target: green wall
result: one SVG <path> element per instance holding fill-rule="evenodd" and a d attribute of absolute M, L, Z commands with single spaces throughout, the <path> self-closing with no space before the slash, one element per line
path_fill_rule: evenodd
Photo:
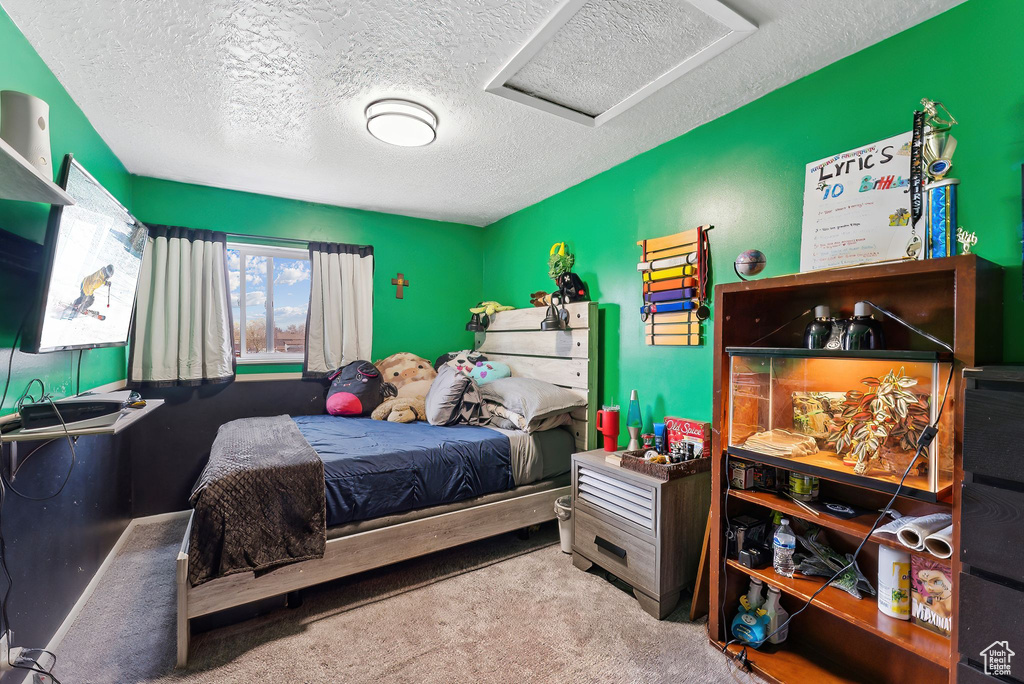
<path fill-rule="evenodd" d="M 55 167 L 59 169 L 63 156 L 70 152 L 115 196 L 131 210 L 131 177 L 5 12 L 0 8 L 0 90 L 17 90 L 35 95 L 46 101 L 50 108 L 51 149 Z M 13 375 L 7 399 L 0 413 L 7 413 L 30 379 L 40 377 L 54 396 L 61 397 L 73 393 L 73 378 L 79 352 L 58 352 L 36 355 L 16 352 L 13 362 Z M 4 307 L 0 315 L 0 356 L 5 372 L 12 342 L 24 314 L 35 303 L 38 292 L 37 279 L 0 269 L 0 289 Z M 0 228 L 40 243 L 44 240 L 49 209 L 48 205 L 0 200 Z M 125 378 L 125 348 L 111 348 L 85 351 L 82 366 L 82 390 Z"/>
<path fill-rule="evenodd" d="M 715 284 L 737 280 L 730 264 L 743 249 L 758 248 L 768 256 L 764 277 L 798 272 L 804 167 L 808 162 L 909 130 L 912 113 L 923 96 L 944 101 L 961 123 L 954 132 L 959 142 L 952 175 L 962 179 L 960 223 L 979 235 L 975 253 L 1006 266 L 1005 313 L 1006 360 L 1024 360 L 1024 307 L 1021 295 L 1021 165 L 1024 157 L 1024 4 L 1020 0 L 971 0 L 961 6 L 799 80 L 748 105 L 487 227 L 485 232 L 484 297 L 526 306 L 530 292 L 552 286 L 546 275 L 546 258 L 552 242 L 566 240 L 577 254 L 577 269 L 601 307 L 603 325 L 601 373 L 602 400 L 626 403 L 629 390 L 637 387 L 648 416 L 668 413 L 706 420 L 711 418 L 711 338 L 700 348 L 657 348 L 644 345 L 639 317 L 640 279 L 635 269 L 638 239 L 666 235 L 703 224 L 715 224 L 711 237 Z"/>
<path fill-rule="evenodd" d="M 412 351 L 432 361 L 442 353 L 472 344 L 472 336 L 463 329 L 469 315 L 467 309 L 478 301 L 482 286 L 482 266 L 478 247 L 481 229 L 464 225 L 337 207 L 141 177 L 134 178 L 134 214 L 144 222 L 232 232 L 251 235 L 353 243 L 375 246 L 373 361 L 399 351 Z M 239 373 L 301 370 L 301 365 L 239 365 Z M 391 280 L 400 271 L 411 284 L 404 290 L 404 299 L 397 299 Z"/>
<path fill-rule="evenodd" d="M 624 402 L 630 388 L 638 388 L 649 415 L 675 413 L 710 418 L 711 344 L 696 349 L 644 346 L 636 310 L 640 301 L 636 241 L 711 222 L 715 282 L 734 281 L 730 262 L 742 249 L 759 248 L 769 256 L 765 277 L 798 271 L 803 169 L 808 161 L 908 130 L 911 112 L 923 96 L 942 99 L 960 120 L 954 175 L 962 179 L 960 223 L 979 234 L 978 254 L 1006 266 L 1006 360 L 1024 360 L 1024 313 L 1020 284 L 1021 163 L 1024 158 L 1024 46 L 1017 33 L 1024 22 L 1024 4 L 1013 0 L 971 0 L 947 13 L 841 61 L 484 229 L 335 207 L 146 178 L 131 178 L 5 13 L 0 12 L 0 88 L 28 91 L 50 102 L 54 157 L 70 151 L 143 221 L 260 235 L 374 244 L 376 253 L 374 358 L 407 349 L 429 357 L 471 342 L 463 329 L 467 306 L 482 298 L 526 306 L 529 292 L 552 287 L 546 276 L 546 256 L 552 242 L 567 240 L 577 254 L 578 269 L 602 307 L 601 381 L 604 400 Z M 41 376 L 58 396 L 70 392 L 74 360 L 70 354 L 16 355 L 12 391 L 16 396 L 30 377 Z M 22 312 L 35 294 L 35 285 L 27 278 L 0 272 L 0 291 L 8 292 L 8 308 L 0 319 L 0 354 L 6 355 Z M 0 201 L 0 227 L 41 242 L 45 229 L 45 206 Z M 118 379 L 124 376 L 124 349 L 86 351 L 83 372 L 84 388 Z M 389 280 L 401 270 L 411 282 L 404 300 L 397 300 Z M 243 367 L 240 371 L 297 370 L 298 366 Z M 941 54 L 943 67 L 933 67 L 926 54 Z"/>

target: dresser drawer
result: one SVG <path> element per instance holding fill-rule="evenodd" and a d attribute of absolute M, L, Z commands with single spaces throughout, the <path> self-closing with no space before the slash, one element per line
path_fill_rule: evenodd
<path fill-rule="evenodd" d="M 638 484 L 606 469 L 597 468 L 578 462 L 574 480 L 576 489 L 574 495 L 576 499 L 585 501 L 588 505 L 603 512 L 637 525 L 653 535 L 656 530 L 656 493 L 653 488 Z"/>
<path fill-rule="evenodd" d="M 578 509 L 573 513 L 574 527 L 574 549 L 598 565 L 632 586 L 657 594 L 656 567 L 656 555 L 654 545 Z"/>
<path fill-rule="evenodd" d="M 1020 455 L 1020 446 L 1024 441 L 1024 421 L 1020 420 L 1024 412 L 1024 392 L 999 391 L 983 389 L 967 389 L 965 393 L 965 408 L 963 450 L 963 469 L 967 472 L 1024 483 L 1024 460 Z"/>
<path fill-rule="evenodd" d="M 1020 609 L 1024 604 L 1024 593 L 1014 588 L 978 577 L 961 573 L 959 578 L 960 584 L 959 614 L 957 618 L 958 640 L 958 650 L 962 655 L 977 661 L 981 652 L 994 642 L 1009 639 L 1012 647 L 1019 643 L 1020 635 L 1024 634 L 1024 615 Z"/>
<path fill-rule="evenodd" d="M 1024 566 L 1021 562 L 1024 545 L 1024 493 L 975 483 L 962 484 L 961 511 L 960 559 L 976 568 L 1024 584 Z"/>

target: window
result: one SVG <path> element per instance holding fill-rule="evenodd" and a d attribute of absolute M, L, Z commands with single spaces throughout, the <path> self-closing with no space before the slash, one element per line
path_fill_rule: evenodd
<path fill-rule="evenodd" d="M 230 243 L 227 253 L 234 332 L 234 351 L 240 362 L 294 362 L 303 360 L 305 344 L 305 329 L 310 289 L 310 264 L 308 254 L 305 250 L 234 243 Z"/>

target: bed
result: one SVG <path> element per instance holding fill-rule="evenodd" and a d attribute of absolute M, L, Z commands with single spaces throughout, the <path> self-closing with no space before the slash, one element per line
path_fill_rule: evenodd
<path fill-rule="evenodd" d="M 519 309 L 495 314 L 486 333 L 476 333 L 475 347 L 490 358 L 506 362 L 517 376 L 541 379 L 576 392 L 587 400 L 587 409 L 568 426 L 529 435 L 486 427 L 464 426 L 443 427 L 320 416 L 299 416 L 290 418 L 323 463 L 327 541 L 322 558 L 305 559 L 262 572 L 239 572 L 194 583 L 190 579 L 190 549 L 193 575 L 200 556 L 191 547 L 196 514 L 192 514 L 177 559 L 177 665 L 187 665 L 191 619 L 202 616 L 553 519 L 553 500 L 570 492 L 569 462 L 572 451 L 584 450 L 596 442 L 597 304 L 585 302 L 568 305 L 570 330 L 540 331 L 545 308 Z"/>

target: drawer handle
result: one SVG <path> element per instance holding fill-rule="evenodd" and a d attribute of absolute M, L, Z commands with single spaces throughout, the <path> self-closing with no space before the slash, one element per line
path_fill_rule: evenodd
<path fill-rule="evenodd" d="M 626 556 L 626 550 L 604 539 L 599 536 L 595 536 L 595 545 L 602 549 L 606 550 L 624 560 Z"/>

